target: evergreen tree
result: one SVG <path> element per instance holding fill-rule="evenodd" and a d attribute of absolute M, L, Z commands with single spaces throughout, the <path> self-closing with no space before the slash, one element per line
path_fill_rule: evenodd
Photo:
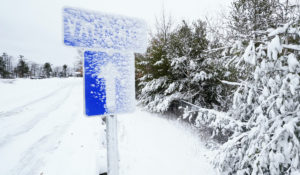
<path fill-rule="evenodd" d="M 67 77 L 67 65 L 65 63 L 63 66 L 63 77 Z"/>
<path fill-rule="evenodd" d="M 168 84 L 169 76 L 171 75 L 170 70 L 170 61 L 167 55 L 168 44 L 170 36 L 172 23 L 170 17 L 168 20 L 163 13 L 161 20 L 157 22 L 157 32 L 152 38 L 150 42 L 150 46 L 148 47 L 146 52 L 144 56 L 135 55 L 139 57 L 136 59 L 137 71 L 141 77 L 138 81 L 139 82 L 138 86 L 138 98 L 143 105 L 146 105 L 147 108 L 152 111 L 165 111 L 165 108 L 158 108 L 158 104 L 161 104 L 164 99 L 164 89 L 168 88 Z"/>
<path fill-rule="evenodd" d="M 252 77 L 242 83 L 235 93 L 233 108 L 229 114 L 237 120 L 245 124 L 238 132 L 234 133 L 232 137 L 227 143 L 223 145 L 221 150 L 215 161 L 215 163 L 224 174 L 290 174 L 299 173 L 300 165 L 300 160 L 299 156 L 300 148 L 300 92 L 300 57 L 299 53 L 300 49 L 300 41 L 294 39 L 300 37 L 299 25 L 300 21 L 296 20 L 268 33 L 267 40 L 254 50 L 253 41 L 250 42 L 243 55 L 244 62 L 255 69 Z"/>
<path fill-rule="evenodd" d="M 247 40 L 248 38 L 257 39 L 257 36 L 261 34 L 259 33 L 268 29 L 269 28 L 275 28 L 278 26 L 279 20 L 278 22 L 279 17 L 277 12 L 279 3 L 278 0 L 237 0 L 232 3 L 232 9 L 230 15 L 229 25 L 232 30 L 232 37 Z"/>
<path fill-rule="evenodd" d="M 193 103 L 197 100 L 200 101 L 199 98 L 204 97 L 202 93 L 205 88 L 201 82 L 206 80 L 210 78 L 207 74 L 203 65 L 202 65 L 205 59 L 204 52 L 208 45 L 208 41 L 206 38 L 206 24 L 199 20 L 191 26 L 184 21 L 182 23 L 175 32 L 173 32 L 171 36 L 169 50 L 168 52 L 171 59 L 171 66 L 173 82 L 172 87 L 172 91 L 168 90 L 169 93 L 174 91 L 182 93 L 184 97 L 183 99 Z M 203 105 L 206 101 L 202 99 Z"/>
<path fill-rule="evenodd" d="M 0 57 L 0 76 L 1 78 L 5 78 L 7 74 L 7 71 L 5 69 L 6 65 L 4 60 L 3 57 Z"/>
<path fill-rule="evenodd" d="M 214 60 L 205 59 L 207 55 L 205 51 L 208 47 L 209 42 L 206 37 L 206 23 L 199 20 L 191 25 L 184 21 L 175 30 L 164 35 L 157 35 L 153 38 L 145 56 L 146 57 L 139 57 L 137 65 L 139 74 L 145 75 L 139 79 L 140 94 L 139 101 L 152 111 L 159 112 L 167 111 L 172 103 L 178 100 L 184 100 L 211 108 L 215 105 L 220 105 L 218 102 L 216 92 L 217 84 L 220 84 L 214 71 Z"/>
<path fill-rule="evenodd" d="M 43 67 L 43 70 L 46 77 L 49 78 L 51 74 L 52 70 L 51 65 L 50 63 L 46 62 Z"/>
<path fill-rule="evenodd" d="M 23 78 L 27 76 L 28 76 L 29 72 L 29 68 L 27 63 L 25 62 L 24 57 L 25 56 L 20 55 L 20 57 L 16 70 L 16 74 L 17 72 L 18 77 Z"/>
<path fill-rule="evenodd" d="M 163 100 L 164 92 L 163 92 L 168 86 L 168 76 L 170 76 L 170 63 L 167 57 L 167 48 L 163 39 L 157 36 L 157 37 L 152 39 L 150 46 L 147 50 L 145 57 L 145 59 L 142 59 L 141 62 L 137 63 L 141 69 L 139 70 L 144 75 L 140 79 L 139 87 L 141 92 L 139 99 L 142 104 L 147 105 L 148 109 L 155 111 L 157 111 L 157 106 L 160 102 L 158 101 Z"/>
<path fill-rule="evenodd" d="M 141 91 L 140 84 L 142 81 L 142 77 L 147 74 L 147 70 L 145 66 L 143 65 L 146 63 L 145 58 L 143 54 L 136 53 L 134 54 L 135 58 L 135 84 L 136 94 L 136 98 L 137 98 L 141 95 Z"/>
<path fill-rule="evenodd" d="M 0 66 L 1 64 L 0 72 L 0 76 L 3 78 L 9 78 L 11 77 L 13 73 L 12 59 L 13 58 L 6 53 L 3 53 L 1 57 L 0 58 Z"/>

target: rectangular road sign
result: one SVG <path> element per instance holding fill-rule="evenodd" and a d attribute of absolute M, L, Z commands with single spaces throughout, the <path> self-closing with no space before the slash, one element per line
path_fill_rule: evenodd
<path fill-rule="evenodd" d="M 147 35 L 146 23 L 138 19 L 121 16 L 102 13 L 98 13 L 72 8 L 65 8 L 63 12 L 64 22 L 64 43 L 69 46 L 81 47 L 88 48 L 94 48 L 107 49 L 122 50 L 139 52 L 144 52 L 146 47 Z"/>
<path fill-rule="evenodd" d="M 113 114 L 129 112 L 133 111 L 135 107 L 135 82 L 134 75 L 135 77 L 134 66 L 134 57 L 133 53 L 118 53 L 118 52 L 109 54 L 104 52 L 96 51 L 87 51 L 84 53 L 85 85 L 85 101 L 86 115 L 90 116 L 97 115 Z"/>

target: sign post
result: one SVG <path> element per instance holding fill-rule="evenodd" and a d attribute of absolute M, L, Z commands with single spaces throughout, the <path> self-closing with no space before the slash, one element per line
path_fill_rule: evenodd
<path fill-rule="evenodd" d="M 68 46 L 79 47 L 85 49 L 84 56 L 84 76 L 85 114 L 88 116 L 97 116 L 102 115 L 106 116 L 107 153 L 108 175 L 118 175 L 119 171 L 119 161 L 117 125 L 117 121 L 116 114 L 134 111 L 135 105 L 135 87 L 134 52 L 143 52 L 146 50 L 147 38 L 147 30 L 146 25 L 142 20 L 127 17 L 102 13 L 91 12 L 73 8 L 64 8 L 63 13 L 64 44 Z"/>
<path fill-rule="evenodd" d="M 107 157 L 108 175 L 118 175 L 119 170 L 119 166 L 118 161 L 119 163 L 119 158 L 117 132 L 117 120 L 116 116 L 112 115 L 110 115 L 106 117 L 107 135 Z"/>

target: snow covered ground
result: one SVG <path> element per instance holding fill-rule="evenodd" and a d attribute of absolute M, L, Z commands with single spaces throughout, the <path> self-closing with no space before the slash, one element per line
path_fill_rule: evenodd
<path fill-rule="evenodd" d="M 82 79 L 75 78 L 55 79 L 33 80 L 26 79 L 8 80 L 0 80 L 0 174 L 7 175 L 72 175 L 97 175 L 101 172 L 106 171 L 105 132 L 105 128 L 100 117 L 86 118 L 83 113 L 83 98 Z M 202 143 L 192 130 L 185 127 L 177 121 L 169 121 L 160 117 L 144 112 L 137 108 L 136 113 L 118 115 L 119 131 L 120 175 L 157 175 L 164 174 L 181 175 L 185 174 L 192 175 L 210 175 L 215 173 L 210 164 L 208 157 L 212 157 L 212 152 L 205 149 Z"/>
<path fill-rule="evenodd" d="M 101 145 L 100 139 L 104 132 L 104 127 L 101 123 L 100 118 L 84 118 L 83 113 L 82 80 L 78 79 L 46 79 L 44 80 L 18 80 L 10 84 L 1 82 L 0 87 L 0 113 L 0 174 L 7 175 L 22 174 L 26 175 L 43 174 L 97 174 L 99 168 L 97 160 L 100 155 L 100 151 L 105 149 Z"/>
<path fill-rule="evenodd" d="M 119 115 L 119 124 L 120 170 L 120 175 L 199 175 L 211 175 L 216 174 L 209 163 L 209 158 L 213 158 L 213 153 L 205 148 L 198 136 L 194 133 L 192 129 L 187 128 L 177 121 L 170 121 L 152 114 L 138 110 L 133 114 Z"/>

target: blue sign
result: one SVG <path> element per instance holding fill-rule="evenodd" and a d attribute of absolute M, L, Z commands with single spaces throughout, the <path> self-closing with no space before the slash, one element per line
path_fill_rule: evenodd
<path fill-rule="evenodd" d="M 84 53 L 85 85 L 85 99 L 86 115 L 90 116 L 95 115 L 100 115 L 121 113 L 133 111 L 135 106 L 134 62 L 134 58 L 133 54 L 124 54 L 118 53 L 108 54 L 104 52 L 94 51 L 87 51 Z"/>
<path fill-rule="evenodd" d="M 146 24 L 141 20 L 122 16 L 91 12 L 72 8 L 66 8 L 63 10 L 64 34 L 64 44 L 68 46 L 79 47 L 87 49 L 84 54 L 85 103 L 85 111 L 87 116 L 115 114 L 134 111 L 135 106 L 135 89 L 134 52 L 143 52 L 146 50 L 147 38 L 147 31 Z"/>
<path fill-rule="evenodd" d="M 64 22 L 64 43 L 69 46 L 72 46 L 88 48 L 95 48 L 121 50 L 131 50 L 137 52 L 139 51 L 144 52 L 146 47 L 147 35 L 146 24 L 142 21 L 138 19 L 130 18 L 122 16 L 105 14 L 103 13 L 97 13 L 71 8 L 65 8 L 63 12 Z"/>

